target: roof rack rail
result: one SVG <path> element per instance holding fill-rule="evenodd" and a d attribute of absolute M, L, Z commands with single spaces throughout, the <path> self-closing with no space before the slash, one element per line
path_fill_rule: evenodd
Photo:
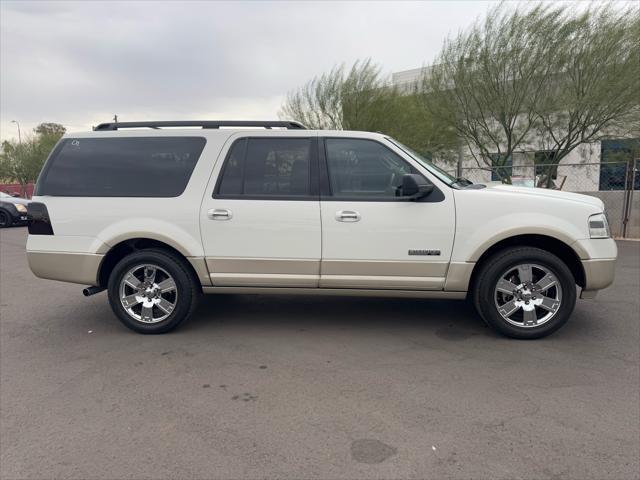
<path fill-rule="evenodd" d="M 130 122 L 102 123 L 93 128 L 96 131 L 112 131 L 127 128 L 148 128 L 157 129 L 165 127 L 200 127 L 204 129 L 218 129 L 221 127 L 260 127 L 270 129 L 274 127 L 290 129 L 307 129 L 304 125 L 298 122 L 292 121 L 147 121 L 143 122 Z"/>

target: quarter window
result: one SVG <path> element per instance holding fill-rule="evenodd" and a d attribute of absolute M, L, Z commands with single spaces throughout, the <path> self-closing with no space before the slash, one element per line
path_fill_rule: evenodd
<path fill-rule="evenodd" d="M 64 139 L 56 148 L 48 161 L 38 182 L 37 195 L 103 197 L 177 197 L 184 191 L 206 142 L 203 137 L 130 137 L 128 138 L 94 138 Z"/>
<path fill-rule="evenodd" d="M 306 196 L 310 195 L 310 164 L 311 140 L 304 138 L 250 138 L 236 141 L 233 146 L 227 159 L 217 193 L 223 195 L 258 197 Z"/>
<path fill-rule="evenodd" d="M 380 143 L 365 139 L 339 138 L 330 138 L 325 141 L 326 156 L 331 190 L 333 196 L 338 198 L 359 197 L 377 197 L 386 198 L 398 196 L 399 188 L 402 184 L 402 179 L 405 174 L 419 173 L 400 157 Z"/>

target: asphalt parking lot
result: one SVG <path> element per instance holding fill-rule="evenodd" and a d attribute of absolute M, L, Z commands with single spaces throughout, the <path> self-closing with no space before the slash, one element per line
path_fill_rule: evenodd
<path fill-rule="evenodd" d="M 579 301 L 571 322 L 550 338 L 536 341 L 507 340 L 488 331 L 465 302 L 355 298 L 268 296 L 206 296 L 194 318 L 173 334 L 143 337 L 124 328 L 111 313 L 104 293 L 84 299 L 80 286 L 36 279 L 29 271 L 25 254 L 26 228 L 13 228 L 0 231 L 0 409 L 0 478 L 29 478 L 223 478 L 517 478 L 628 479 L 640 477 L 640 242 L 621 242 L 616 283 L 594 300 Z"/>

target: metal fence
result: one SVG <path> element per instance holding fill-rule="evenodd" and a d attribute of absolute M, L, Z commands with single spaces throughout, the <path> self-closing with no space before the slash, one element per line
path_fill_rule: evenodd
<path fill-rule="evenodd" d="M 475 183 L 505 183 L 517 186 L 544 188 L 580 193 L 597 197 L 603 200 L 613 235 L 622 238 L 640 238 L 640 166 L 637 160 L 621 162 L 576 163 L 514 164 L 497 167 L 461 167 L 459 174 Z M 449 165 L 446 170 L 455 176 L 458 172 Z"/>

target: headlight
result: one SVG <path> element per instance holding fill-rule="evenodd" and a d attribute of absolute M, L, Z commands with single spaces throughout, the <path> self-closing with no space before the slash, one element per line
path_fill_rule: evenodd
<path fill-rule="evenodd" d="M 25 205 L 21 204 L 15 204 L 15 207 L 18 212 L 27 214 L 27 208 Z"/>
<path fill-rule="evenodd" d="M 591 215 L 589 218 L 589 226 L 590 238 L 594 239 L 601 238 L 610 238 L 610 232 L 608 222 L 606 217 L 604 213 L 599 214 Z"/>

